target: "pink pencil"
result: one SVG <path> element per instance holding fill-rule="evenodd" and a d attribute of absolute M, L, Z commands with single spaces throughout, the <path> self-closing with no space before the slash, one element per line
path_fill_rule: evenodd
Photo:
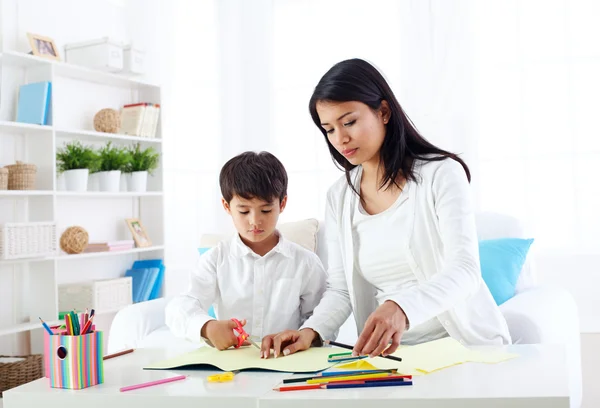
<path fill-rule="evenodd" d="M 123 392 L 152 386 L 156 385 L 175 381 L 183 379 L 187 378 L 186 377 L 185 375 L 181 375 L 175 377 L 157 380 L 149 382 L 124 387 L 120 388 L 120 391 Z"/>

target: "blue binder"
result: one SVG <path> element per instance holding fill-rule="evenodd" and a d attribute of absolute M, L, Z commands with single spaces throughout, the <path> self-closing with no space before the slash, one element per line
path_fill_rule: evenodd
<path fill-rule="evenodd" d="M 20 86 L 19 92 L 17 118 L 17 122 L 41 125 L 46 125 L 50 123 L 49 113 L 51 97 L 51 82 L 38 82 Z"/>

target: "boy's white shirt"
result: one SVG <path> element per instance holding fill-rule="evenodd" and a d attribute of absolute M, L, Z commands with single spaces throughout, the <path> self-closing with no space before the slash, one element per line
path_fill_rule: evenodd
<path fill-rule="evenodd" d="M 412 213 L 408 253 L 409 262 L 419 284 L 391 295 L 384 300 L 392 300 L 403 309 L 411 326 L 414 327 L 436 316 L 451 336 L 465 344 L 480 345 L 511 344 L 511 339 L 507 324 L 481 276 L 476 228 L 469 184 L 462 166 L 453 159 L 431 162 L 417 161 L 415 168 L 419 183 L 407 183 L 409 197 L 402 211 L 408 210 Z M 364 279 L 354 266 L 354 249 L 352 233 L 352 212 L 356 204 L 357 196 L 348 185 L 344 175 L 328 191 L 325 223 L 328 254 L 328 286 L 321 302 L 302 328 L 312 328 L 324 339 L 333 339 L 337 330 L 353 311 L 359 335 L 369 316 L 378 307 L 375 288 Z M 360 166 L 351 171 L 351 180 L 356 180 Z"/>
<path fill-rule="evenodd" d="M 171 331 L 178 337 L 197 342 L 201 342 L 200 332 L 205 323 L 214 319 L 208 315 L 209 307 L 214 304 L 217 315 L 220 320 L 234 318 L 248 320 L 244 328 L 253 338 L 259 338 L 288 329 L 298 329 L 308 318 L 321 299 L 326 287 L 326 272 L 320 260 L 316 254 L 286 239 L 278 230 L 279 242 L 269 253 L 262 257 L 250 250 L 241 240 L 238 234 L 227 240 L 221 242 L 200 257 L 197 268 L 190 274 L 190 287 L 186 293 L 171 300 L 166 309 L 166 322 Z"/>

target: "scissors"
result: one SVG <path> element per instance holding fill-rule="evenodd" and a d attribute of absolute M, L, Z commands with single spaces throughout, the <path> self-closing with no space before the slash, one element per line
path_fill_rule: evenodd
<path fill-rule="evenodd" d="M 246 341 L 250 342 L 253 346 L 260 350 L 260 346 L 259 346 L 251 339 L 249 334 L 243 329 L 243 327 L 238 319 L 234 318 L 230 319 L 238 326 L 234 330 L 234 332 L 237 332 L 237 336 L 238 342 L 237 346 L 234 347 L 236 348 L 240 348 L 243 344 Z"/>

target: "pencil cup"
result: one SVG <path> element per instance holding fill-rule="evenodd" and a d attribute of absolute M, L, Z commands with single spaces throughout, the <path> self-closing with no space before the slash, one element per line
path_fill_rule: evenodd
<path fill-rule="evenodd" d="M 104 383 L 103 354 L 103 332 L 99 331 L 77 336 L 57 334 L 51 336 L 47 334 L 48 341 L 45 353 L 48 357 L 48 364 L 47 368 L 50 386 L 54 388 L 81 389 Z"/>
<path fill-rule="evenodd" d="M 44 374 L 46 378 L 50 378 L 50 336 L 48 332 L 44 330 L 43 332 L 44 338 L 44 344 L 43 348 L 44 352 Z M 54 327 L 50 327 L 50 330 L 55 334 L 62 334 L 66 335 L 66 331 L 64 328 Z M 95 325 L 92 324 L 91 331 L 95 331 Z"/>

